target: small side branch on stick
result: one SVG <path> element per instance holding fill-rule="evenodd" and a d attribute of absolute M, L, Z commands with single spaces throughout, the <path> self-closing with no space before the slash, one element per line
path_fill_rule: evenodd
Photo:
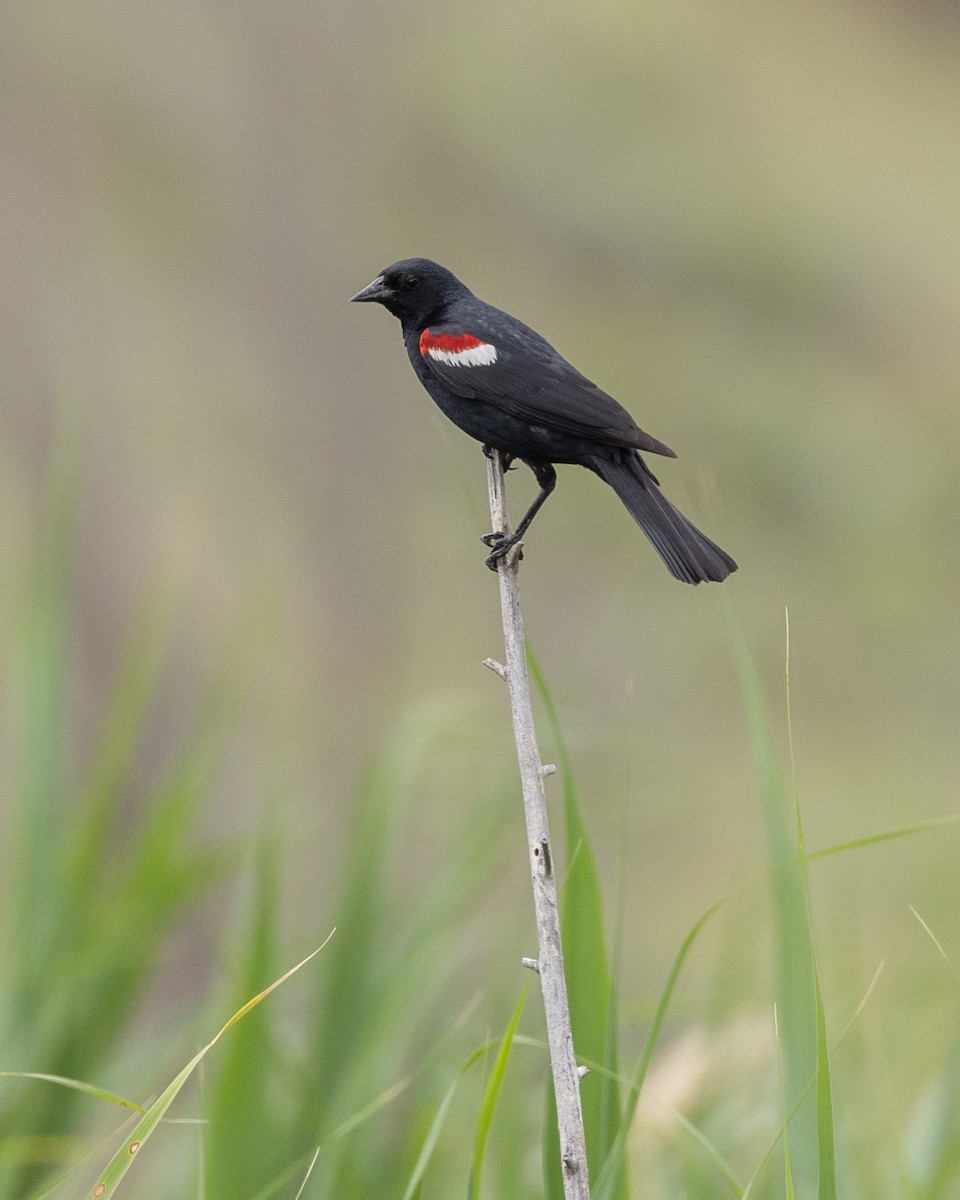
<path fill-rule="evenodd" d="M 565 1200 L 589 1200 L 589 1182 L 579 1085 L 580 1074 L 575 1058 L 564 971 L 557 891 L 543 780 L 554 768 L 540 763 L 532 712 L 518 585 L 518 553 L 499 560 L 498 570 L 505 648 L 505 665 L 489 659 L 484 663 L 507 681 L 521 778 L 538 939 L 538 957 L 535 964 L 541 983 L 556 1103 Z M 493 529 L 500 533 L 509 531 L 502 464 L 499 452 L 492 451 L 486 462 Z M 524 959 L 524 965 L 534 967 L 533 960 Z"/>

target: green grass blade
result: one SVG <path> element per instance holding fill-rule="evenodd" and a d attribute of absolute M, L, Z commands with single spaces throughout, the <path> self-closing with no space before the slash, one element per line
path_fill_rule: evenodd
<path fill-rule="evenodd" d="M 86 1200 L 110 1200 L 146 1141 L 152 1134 L 179 1093 L 198 1065 L 224 1034 L 275 990 L 319 954 L 333 936 L 333 931 L 322 944 L 268 987 L 246 1002 L 224 1025 L 219 1031 L 186 1065 L 167 1086 L 158 1098 L 144 1113 L 137 1122 L 132 1132 L 113 1157 L 100 1177 L 87 1196 Z"/>
<path fill-rule="evenodd" d="M 335 1128 L 329 1136 L 328 1142 L 332 1143 L 341 1139 L 392 1103 L 410 1087 L 411 1077 L 407 1076 L 391 1084 L 356 1112 L 352 1114 Z"/>
<path fill-rule="evenodd" d="M 87 1195 L 87 1200 L 108 1200 L 115 1192 L 118 1185 L 132 1165 L 135 1157 L 159 1124 L 168 1109 L 196 1067 L 214 1043 L 210 1043 L 194 1057 L 168 1085 L 157 1100 L 146 1111 L 136 1124 L 131 1134 L 113 1157 L 98 1181 Z"/>
<path fill-rule="evenodd" d="M 320 1154 L 320 1147 L 318 1147 L 307 1169 L 305 1176 L 293 1200 L 301 1200 L 307 1184 L 312 1174 L 318 1158 Z"/>
<path fill-rule="evenodd" d="M 323 965 L 323 982 L 312 1007 L 310 1073 L 304 1081 L 303 1101 L 291 1145 L 327 1145 L 331 1131 L 350 1121 L 389 1081 L 409 1072 L 409 1037 L 422 1046 L 429 993 L 455 972 L 459 949 L 451 940 L 460 918 L 469 919 L 469 906 L 498 865 L 498 850 L 503 844 L 503 810 L 510 793 L 501 785 L 493 795 L 481 795 L 463 816 L 465 834 L 457 838 L 442 867 L 412 889 L 404 866 L 404 814 L 423 770 L 457 741 L 474 711 L 442 699 L 418 707 L 399 723 L 358 788 L 353 811 L 353 825 L 342 858 L 342 884 L 335 905 L 338 941 Z M 338 1142 L 333 1152 L 322 1154 L 309 1189 L 319 1200 L 343 1194 L 372 1194 L 386 1175 L 402 1167 L 402 1191 L 416 1155 L 400 1125 L 386 1121 L 378 1137 L 369 1130 Z M 405 1105 L 429 1102 L 415 1088 Z"/>
<path fill-rule="evenodd" d="M 735 1200 L 740 1200 L 743 1194 L 743 1188 L 734 1170 L 710 1139 L 682 1113 L 674 1109 L 670 1109 L 671 1114 L 678 1124 L 715 1167 L 724 1189 Z M 711 1194 L 711 1200 L 719 1200 L 720 1194 L 719 1190 Z"/>
<path fill-rule="evenodd" d="M 783 1056 L 779 1033 L 779 1026 L 776 1015 L 776 1009 L 774 1009 L 774 1017 L 781 1113 L 781 1127 L 783 1142 L 784 1174 L 784 1188 L 786 1200 L 795 1200 L 795 1191 L 793 1179 L 790 1153 L 789 1132 L 789 1123 L 790 1117 L 787 1112 L 783 1064 Z"/>
<path fill-rule="evenodd" d="M 803 907 L 806 917 L 811 972 L 814 986 L 816 1031 L 816 1116 L 818 1171 L 818 1200 L 836 1200 L 835 1140 L 829 1054 L 821 983 L 815 943 L 805 842 L 796 776 L 790 689 L 790 661 L 789 616 L 787 611 L 786 619 L 785 687 L 786 691 L 786 714 L 798 857 L 801 863 L 801 876 Z"/>
<path fill-rule="evenodd" d="M 756 1166 L 744 1191 L 742 1200 L 747 1200 L 781 1138 L 785 1141 L 785 1158 L 789 1161 L 789 1148 L 787 1144 L 789 1133 L 789 1125 L 803 1101 L 813 1092 L 817 1084 L 817 1077 L 811 1077 L 806 1083 L 799 1098 L 791 1110 L 787 1111 L 783 1085 L 782 1058 L 779 1040 L 779 1027 L 775 1021 L 775 1031 L 780 1079 L 780 1092 L 782 1119 L 780 1126 L 772 1142 Z M 854 1027 L 869 1001 L 884 968 L 882 962 L 877 969 L 863 997 L 841 1033 L 830 1050 L 830 1054 L 835 1054 Z"/>
<path fill-rule="evenodd" d="M 3 935 L 4 977 L 10 983 L 0 1004 L 0 1037 L 19 1046 L 30 1044 L 25 1035 L 49 988 L 46 965 L 59 944 L 58 925 L 65 905 L 58 903 L 67 843 L 60 835 L 67 775 L 66 759 L 72 728 L 67 700 L 71 661 L 68 610 L 74 537 L 73 516 L 78 492 L 76 468 L 65 461 L 54 464 L 47 483 L 42 515 L 34 532 L 32 557 L 27 565 L 28 577 L 14 615 L 14 628 L 7 633 L 4 709 L 10 732 L 11 780 L 14 791 L 10 824 L 2 855 L 0 921 Z"/>
<path fill-rule="evenodd" d="M 494 1039 L 484 1043 L 471 1053 L 448 1089 L 431 1121 L 428 1132 L 419 1150 L 415 1165 L 406 1184 L 403 1200 L 414 1200 L 436 1149 L 456 1091 L 464 1077 L 490 1054 L 502 1049 L 502 1039 Z M 320 1154 L 327 1152 L 335 1142 L 343 1138 L 395 1101 L 408 1089 L 413 1081 L 411 1077 L 406 1077 L 391 1086 L 340 1124 L 320 1147 Z M 252 1196 L 250 1200 L 268 1200 L 279 1193 L 307 1164 L 308 1155 L 304 1155 L 286 1168 L 265 1186 Z M 544 1042 L 514 1034 L 512 1044 L 528 1046 L 544 1054 L 548 1051 Z M 319 1155 L 314 1155 L 310 1166 L 315 1166 Z"/>
<path fill-rule="evenodd" d="M 286 1149 L 284 1125 L 290 1121 L 291 1109 L 270 1087 L 275 1057 L 274 1037 L 268 1007 L 250 1014 L 224 1047 L 217 1064 L 218 1070 L 208 1091 L 208 1122 L 204 1138 L 204 1174 L 207 1193 L 211 1196 L 245 1195 L 266 1182 L 279 1170 L 281 1156 Z M 277 940 L 277 900 L 280 850 L 269 832 L 262 838 L 257 858 L 255 892 L 243 939 L 244 955 L 234 996 L 250 995 L 258 982 L 271 977 L 275 969 L 274 950 Z M 274 1097 L 270 1104 L 263 1104 L 266 1094 Z"/>
<path fill-rule="evenodd" d="M 460 1081 L 460 1076 L 449 1087 L 433 1119 L 401 1200 L 414 1200 L 440 1137 L 449 1109 Z"/>
<path fill-rule="evenodd" d="M 798 824 L 798 805 L 790 806 L 789 795 L 777 765 L 772 732 L 759 679 L 743 637 L 736 636 L 737 662 L 758 773 L 762 806 L 771 863 L 777 868 L 771 876 L 774 906 L 774 940 L 777 1005 L 784 1060 L 784 1079 L 788 1106 L 795 1104 L 807 1079 L 815 1075 L 817 1068 L 816 972 L 805 867 L 802 827 Z M 818 1112 L 811 1096 L 801 1106 L 794 1120 L 791 1159 L 795 1186 L 802 1195 L 814 1190 L 818 1176 Z"/>
<path fill-rule="evenodd" d="M 48 1082 L 77 1091 L 91 1098 L 111 1103 L 138 1113 L 145 1113 L 146 1109 L 132 1101 L 117 1095 L 95 1085 L 82 1081 L 54 1074 L 23 1071 L 0 1071 L 0 1077 L 30 1079 Z"/>
<path fill-rule="evenodd" d="M 640 1093 L 659 1040 L 676 986 L 686 961 L 699 935 L 716 913 L 751 889 L 769 881 L 777 872 L 798 866 L 799 860 L 794 857 L 786 863 L 768 868 L 731 889 L 706 909 L 696 920 L 683 939 L 674 958 L 656 1008 L 638 1063 L 630 1080 L 616 1152 L 622 1152 L 627 1132 L 633 1120 Z M 956 823 L 957 817 L 947 816 L 904 826 L 825 847 L 808 855 L 810 861 L 867 848 L 892 840 L 935 831 L 945 825 Z M 609 1200 L 608 1188 L 612 1186 L 611 1169 L 605 1166 L 598 1177 L 592 1192 L 593 1200 Z M 801 1098 L 805 1099 L 812 1089 L 815 1075 L 812 1071 L 801 1089 Z"/>
<path fill-rule="evenodd" d="M 699 934 L 715 913 L 744 888 L 742 884 L 714 903 L 698 918 L 681 943 L 670 969 L 664 988 L 660 996 L 638 1063 L 631 1080 L 619 1131 L 607 1159 L 600 1171 L 592 1192 L 593 1200 L 613 1200 L 616 1194 L 621 1160 L 626 1151 L 626 1138 L 634 1118 L 639 1099 L 682 968 Z"/>
<path fill-rule="evenodd" d="M 249 1195 L 249 1200 L 271 1200 L 282 1193 L 286 1195 L 286 1186 L 301 1172 L 316 1165 L 317 1158 L 308 1152 L 302 1155 L 287 1167 L 269 1183 L 255 1193 Z"/>
<path fill-rule="evenodd" d="M 904 1187 L 915 1200 L 939 1200 L 960 1195 L 960 1044 L 955 1040 L 937 1076 L 928 1083 L 915 1103 L 903 1141 L 903 1161 Z"/>
<path fill-rule="evenodd" d="M 78 806 L 81 817 L 72 841 L 70 870 L 75 894 L 90 894 L 96 889 L 102 870 L 102 850 L 113 835 L 118 812 L 126 798 L 126 790 L 134 777 L 145 736 L 150 706 L 158 690 L 169 647 L 174 607 L 167 593 L 156 594 L 150 589 L 145 594 L 131 624 L 114 678 L 87 774 L 87 782 Z"/>
<path fill-rule="evenodd" d="M 908 905 L 909 910 L 927 935 L 953 976 L 955 982 L 960 982 L 960 973 L 944 948 L 943 944 L 914 906 Z"/>
<path fill-rule="evenodd" d="M 806 859 L 808 863 L 824 858 L 845 853 L 851 850 L 861 849 L 886 842 L 940 829 L 960 822 L 960 813 L 932 818 L 838 843 L 832 844 L 815 851 L 806 852 Z M 790 865 L 800 860 L 794 859 Z"/>
<path fill-rule="evenodd" d="M 352 1108 L 347 1089 L 358 1068 L 356 1046 L 370 1046 L 370 1022 L 374 1019 L 376 1000 L 382 993 L 383 953 L 378 941 L 391 909 L 390 866 L 397 841 L 395 835 L 401 806 L 428 749 L 450 714 L 425 707 L 400 724 L 372 765 L 358 792 L 354 809 L 354 825 L 343 864 L 342 889 L 337 908 L 337 923 L 341 936 L 325 964 L 325 984 L 317 998 L 312 1054 L 314 1086 L 305 1118 L 305 1135 L 311 1140 L 336 1112 L 341 1095 Z"/>
<path fill-rule="evenodd" d="M 485 1089 L 478 1117 L 475 1138 L 473 1159 L 468 1184 L 468 1200 L 480 1200 L 483 1158 L 511 1051 L 515 1034 L 529 989 L 525 986 L 509 1022 Z"/>
<path fill-rule="evenodd" d="M 834 1122 L 829 1053 L 827 1039 L 826 1022 L 819 976 L 817 971 L 816 976 L 817 1065 L 816 1107 L 817 1113 L 818 1174 L 818 1200 L 836 1200 L 837 1195 Z"/>

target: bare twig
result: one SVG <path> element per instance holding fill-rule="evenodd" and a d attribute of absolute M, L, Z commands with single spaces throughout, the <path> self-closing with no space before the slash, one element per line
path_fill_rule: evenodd
<path fill-rule="evenodd" d="M 542 765 L 537 746 L 531 705 L 518 586 L 518 552 L 500 560 L 498 569 L 506 658 L 505 668 L 486 659 L 486 664 L 507 679 L 521 778 L 536 917 L 539 951 L 535 966 L 541 980 L 557 1113 L 565 1200 L 589 1200 L 589 1184 L 577 1064 L 575 1059 L 563 963 L 556 881 L 542 778 L 556 768 Z M 491 451 L 487 471 L 493 529 L 505 532 L 509 529 L 502 465 L 498 451 Z M 534 966 L 528 958 L 523 965 Z"/>

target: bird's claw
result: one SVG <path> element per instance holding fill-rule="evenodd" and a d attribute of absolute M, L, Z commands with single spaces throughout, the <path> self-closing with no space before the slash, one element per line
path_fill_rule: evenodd
<path fill-rule="evenodd" d="M 488 546 L 492 548 L 492 553 L 486 558 L 485 563 L 490 570 L 497 571 L 499 562 L 507 557 L 516 546 L 516 561 L 523 559 L 523 550 L 518 545 L 519 539 L 513 534 L 493 532 L 482 536 L 481 540 Z"/>
<path fill-rule="evenodd" d="M 500 450 L 501 467 L 504 472 L 515 469 L 514 464 L 514 456 Z M 482 445 L 482 452 L 486 458 L 492 460 L 495 452 L 490 445 L 486 443 Z"/>

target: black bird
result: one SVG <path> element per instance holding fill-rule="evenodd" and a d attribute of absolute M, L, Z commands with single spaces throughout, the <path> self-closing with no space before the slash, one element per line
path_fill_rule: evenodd
<path fill-rule="evenodd" d="M 667 500 L 639 451 L 678 457 L 667 445 L 641 430 L 622 406 L 576 370 L 545 339 L 520 321 L 480 300 L 448 270 L 425 258 L 410 258 L 390 265 L 351 300 L 380 303 L 400 320 L 407 353 L 421 383 L 447 417 L 483 445 L 485 454 L 499 449 L 506 467 L 517 458 L 531 468 L 542 490 L 512 534 L 490 533 L 482 539 L 492 550 L 486 564 L 496 571 L 498 562 L 520 540 L 556 483 L 555 463 L 584 465 L 613 487 L 674 576 L 685 583 L 723 580 L 738 567 L 733 559 L 695 527 Z"/>

